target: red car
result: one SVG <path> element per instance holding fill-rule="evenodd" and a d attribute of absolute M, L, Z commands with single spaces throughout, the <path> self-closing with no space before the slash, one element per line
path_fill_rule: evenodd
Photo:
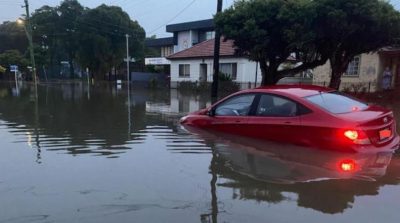
<path fill-rule="evenodd" d="M 373 105 L 369 105 L 332 89 L 313 85 L 278 85 L 269 87 L 264 87 L 237 92 L 221 100 L 207 108 L 187 115 L 180 120 L 181 124 L 188 125 L 256 138 L 284 142 L 321 148 L 326 148 L 344 151 L 372 152 L 398 149 L 400 138 L 397 133 L 393 112 L 385 108 Z"/>

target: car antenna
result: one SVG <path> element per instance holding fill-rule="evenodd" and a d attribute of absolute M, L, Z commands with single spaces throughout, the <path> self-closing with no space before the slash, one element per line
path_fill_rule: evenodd
<path fill-rule="evenodd" d="M 324 98 L 322 94 L 322 91 L 320 90 L 318 91 L 321 98 L 324 104 L 326 104 Z"/>

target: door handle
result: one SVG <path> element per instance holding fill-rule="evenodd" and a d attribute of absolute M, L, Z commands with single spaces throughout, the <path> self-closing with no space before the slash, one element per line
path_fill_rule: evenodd
<path fill-rule="evenodd" d="M 285 124 L 291 124 L 293 122 L 287 121 L 285 122 L 283 123 Z"/>

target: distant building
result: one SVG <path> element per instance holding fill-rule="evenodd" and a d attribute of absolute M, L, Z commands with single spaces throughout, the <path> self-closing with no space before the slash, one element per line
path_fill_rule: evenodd
<path fill-rule="evenodd" d="M 167 59 L 171 61 L 171 87 L 175 87 L 180 82 L 186 81 L 195 82 L 212 82 L 213 70 L 214 39 L 210 39 L 193 46 L 189 48 L 171 55 Z M 260 83 L 261 79 L 261 72 L 256 62 L 250 61 L 247 57 L 236 55 L 232 39 L 225 41 L 221 37 L 220 46 L 220 72 L 231 77 L 231 79 L 236 82 L 242 84 L 254 83 L 256 80 L 256 72 L 257 74 L 257 82 Z"/>
<path fill-rule="evenodd" d="M 152 49 L 157 51 L 158 56 L 154 57 L 145 57 L 145 65 L 168 65 L 171 63 L 165 58 L 173 54 L 189 48 L 197 44 L 206 40 L 214 38 L 215 33 L 214 28 L 213 19 L 209 19 L 207 20 L 203 20 L 176 24 L 166 25 L 166 31 L 173 34 L 173 37 L 160 38 L 154 39 L 147 39 L 145 42 L 146 47 L 152 48 Z"/>
<path fill-rule="evenodd" d="M 382 89 L 383 72 L 388 66 L 392 74 L 391 82 L 391 87 L 393 88 L 400 85 L 400 48 L 386 47 L 376 52 L 364 54 L 355 57 L 350 63 L 347 70 L 342 76 L 341 81 L 340 89 L 345 89 L 353 91 L 364 91 L 362 90 L 373 92 Z M 320 85 L 328 85 L 330 80 L 331 71 L 329 62 L 324 65 L 315 68 L 313 72 L 313 83 Z"/>
<path fill-rule="evenodd" d="M 145 65 L 154 65 L 161 68 L 165 74 L 170 75 L 171 87 L 176 87 L 179 82 L 189 81 L 194 82 L 212 82 L 213 68 L 213 62 L 215 27 L 212 19 L 166 25 L 166 31 L 173 34 L 172 37 L 153 39 L 147 39 L 145 45 L 156 52 L 156 56 L 145 58 Z M 350 63 L 346 73 L 342 76 L 340 88 L 343 89 L 361 91 L 363 90 L 372 92 L 381 89 L 383 72 L 388 66 L 393 74 L 392 81 L 392 88 L 400 83 L 400 48 L 394 48 L 386 47 L 375 53 L 363 54 L 358 56 Z M 220 72 L 230 76 L 235 82 L 247 85 L 261 82 L 261 71 L 256 62 L 250 60 L 244 56 L 236 55 L 234 46 L 232 40 L 224 41 L 221 38 L 220 61 Z M 318 67 L 313 70 L 312 83 L 319 85 L 328 85 L 330 80 L 330 66 L 328 62 L 326 64 Z M 289 57 L 288 61 L 295 62 L 295 58 Z"/>
<path fill-rule="evenodd" d="M 200 82 L 212 82 L 215 27 L 212 19 L 203 20 L 167 25 L 165 31 L 173 33 L 173 37 L 146 40 L 146 46 L 154 49 L 159 53 L 159 57 L 151 57 L 145 58 L 146 65 L 168 66 L 170 69 L 171 87 L 176 87 L 178 83 L 183 81 Z M 235 55 L 235 50 L 232 41 L 229 40 L 225 42 L 221 40 L 220 59 L 220 72 L 230 76 L 234 81 L 245 84 L 256 82 L 256 69 L 258 75 L 257 80 L 258 84 L 261 80 L 261 73 L 255 62 L 249 60 L 245 57 Z"/>

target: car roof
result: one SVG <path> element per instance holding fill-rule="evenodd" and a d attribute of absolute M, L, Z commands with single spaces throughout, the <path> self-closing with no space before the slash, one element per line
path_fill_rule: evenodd
<path fill-rule="evenodd" d="M 322 92 L 323 93 L 335 91 L 334 89 L 329 88 L 320 86 L 312 85 L 275 85 L 271 86 L 264 86 L 249 90 L 250 91 L 262 92 L 269 93 L 273 93 L 291 95 L 297 97 L 305 97 L 318 94 Z"/>

